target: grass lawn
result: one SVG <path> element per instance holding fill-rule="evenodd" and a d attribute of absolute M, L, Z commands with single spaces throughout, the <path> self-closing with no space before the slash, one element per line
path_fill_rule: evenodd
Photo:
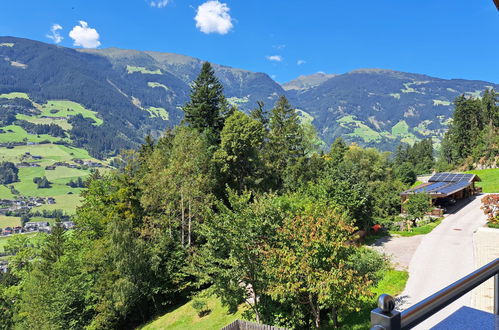
<path fill-rule="evenodd" d="M 422 226 L 413 228 L 409 231 L 390 231 L 390 234 L 399 235 L 404 237 L 408 237 L 418 235 L 427 234 L 429 233 L 440 224 L 443 219 L 444 218 L 442 218 L 435 221 Z"/>
<path fill-rule="evenodd" d="M 16 217 L 10 216 L 0 215 L 0 228 L 12 227 L 21 226 L 20 217 Z"/>
<path fill-rule="evenodd" d="M 477 186 L 482 187 L 484 193 L 499 193 L 499 168 L 495 168 L 495 169 L 473 170 L 465 173 L 470 173 L 478 175 L 482 181 L 476 183 Z"/>
<path fill-rule="evenodd" d="M 423 183 L 424 182 L 418 181 L 417 181 L 410 187 L 413 188 Z"/>
<path fill-rule="evenodd" d="M 390 270 L 385 273 L 383 279 L 371 290 L 375 296 L 369 299 L 365 299 L 360 311 L 351 313 L 343 319 L 339 319 L 343 329 L 353 330 L 368 329 L 370 328 L 370 311 L 377 307 L 376 302 L 378 296 L 384 293 L 389 294 L 395 297 L 397 295 L 401 293 L 404 289 L 409 276 L 407 272 L 394 270 Z M 332 323 L 322 328 L 331 330 Z"/>
<path fill-rule="evenodd" d="M 405 237 L 409 237 L 419 235 L 427 234 L 431 232 L 435 228 L 439 225 L 444 218 L 440 218 L 432 222 L 427 224 L 420 227 L 413 228 L 409 231 L 394 231 L 384 232 L 377 234 L 371 234 L 366 237 L 363 241 L 363 245 L 370 245 L 374 243 L 378 239 L 384 237 L 393 235 L 397 235 Z"/>
<path fill-rule="evenodd" d="M 242 319 L 242 312 L 241 308 L 234 314 L 229 314 L 226 308 L 222 306 L 220 300 L 213 296 L 207 299 L 207 303 L 211 310 L 209 314 L 200 318 L 192 306 L 192 301 L 191 301 L 147 324 L 139 329 L 144 330 L 175 329 L 173 330 L 202 329 L 219 329 L 238 319 Z M 401 293 L 405 287 L 408 277 L 408 273 L 404 271 L 390 270 L 385 273 L 383 278 L 376 286 L 372 288 L 373 298 L 365 299 L 362 305 L 360 311 L 351 313 L 340 320 L 343 329 L 369 329 L 370 320 L 370 311 L 376 307 L 376 299 L 380 294 L 385 293 L 395 296 Z M 330 329 L 332 324 L 323 324 L 323 329 Z"/>
<path fill-rule="evenodd" d="M 173 330 L 190 329 L 194 330 L 215 329 L 220 329 L 238 319 L 242 318 L 241 314 L 242 312 L 241 307 L 235 314 L 229 314 L 227 308 L 223 307 L 220 300 L 214 296 L 208 298 L 206 302 L 211 311 L 210 313 L 202 317 L 198 316 L 196 311 L 192 306 L 192 301 L 191 301 L 145 325 L 138 329 L 147 330 L 153 330 L 168 329 Z"/>

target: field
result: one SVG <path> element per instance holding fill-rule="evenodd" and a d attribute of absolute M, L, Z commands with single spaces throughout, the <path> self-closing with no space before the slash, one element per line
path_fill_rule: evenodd
<path fill-rule="evenodd" d="M 0 185 L 0 199 L 9 199 L 13 197 L 14 196 L 11 192 L 11 191 L 8 187 L 4 185 Z"/>
<path fill-rule="evenodd" d="M 20 217 L 16 217 L 0 215 L 0 228 L 13 227 L 20 226 Z"/>
<path fill-rule="evenodd" d="M 0 127 L 5 133 L 0 133 L 0 143 L 15 142 L 21 142 L 25 139 L 29 142 L 36 142 L 47 141 L 54 142 L 62 140 L 61 138 L 52 136 L 47 134 L 41 134 L 37 135 L 35 134 L 31 134 L 25 131 L 22 127 L 15 125 L 10 125 L 6 126 Z"/>
<path fill-rule="evenodd" d="M 103 120 L 95 116 L 97 112 L 89 110 L 85 108 L 80 104 L 75 102 L 64 100 L 49 100 L 46 104 L 42 105 L 42 112 L 40 116 L 49 117 L 66 117 L 81 114 L 83 117 L 93 119 L 96 126 L 102 125 Z"/>
<path fill-rule="evenodd" d="M 412 145 L 419 140 L 413 133 L 409 131 L 409 125 L 403 120 L 399 122 L 391 128 L 391 131 L 381 131 L 379 132 L 373 129 L 354 116 L 351 115 L 345 116 L 337 120 L 338 124 L 342 127 L 354 132 L 345 134 L 348 136 L 361 138 L 364 142 L 379 142 L 384 137 L 389 139 L 402 138 L 401 141 Z"/>
<path fill-rule="evenodd" d="M 44 157 L 38 163 L 43 166 L 47 166 L 56 161 L 69 161 L 73 158 L 87 160 L 91 160 L 92 158 L 86 150 L 78 148 L 55 144 L 37 144 L 35 145 L 27 145 L 17 146 L 12 149 L 0 148 L 0 161 L 4 161 L 19 162 L 21 156 L 28 152 L 32 155 L 40 155 Z"/>
<path fill-rule="evenodd" d="M 16 92 L 11 92 L 13 93 L 1 94 L 0 93 L 0 98 L 12 99 L 17 98 L 29 99 L 29 97 L 26 93 Z"/>
<path fill-rule="evenodd" d="M 161 70 L 159 69 L 153 71 L 149 70 L 144 67 L 133 66 L 127 65 L 127 73 L 130 74 L 137 72 L 144 74 L 162 74 Z"/>
<path fill-rule="evenodd" d="M 71 164 L 75 164 L 71 159 L 76 159 L 91 160 L 95 162 L 100 162 L 90 156 L 86 150 L 78 148 L 53 144 L 42 144 L 38 145 L 17 146 L 12 149 L 0 148 L 0 161 L 10 161 L 16 163 L 20 162 L 23 155 L 28 152 L 33 156 L 42 156 L 42 159 L 35 159 L 28 157 L 23 160 L 39 164 L 39 167 L 23 167 L 19 168 L 19 175 L 20 181 L 11 184 L 21 195 L 35 197 L 51 197 L 55 198 L 56 204 L 45 204 L 33 210 L 48 210 L 61 209 L 65 211 L 69 214 L 73 214 L 80 202 L 80 193 L 83 188 L 72 188 L 66 184 L 71 180 L 75 180 L 79 177 L 85 178 L 92 172 L 88 169 L 78 169 L 62 166 L 58 166 L 53 170 L 45 170 L 46 166 L 52 165 L 56 162 L 65 162 Z M 51 183 L 51 188 L 40 188 L 33 182 L 33 178 L 46 176 Z M 1 184 L 0 189 L 0 198 L 11 199 L 15 197 L 7 186 Z M 5 227 L 0 222 L 0 228 Z"/>
<path fill-rule="evenodd" d="M 495 169 L 473 170 L 465 173 L 470 173 L 478 175 L 483 182 L 476 182 L 476 186 L 482 187 L 484 193 L 499 193 L 499 168 L 495 168 Z"/>
<path fill-rule="evenodd" d="M 167 120 L 169 119 L 169 115 L 167 111 L 163 108 L 157 107 L 149 107 L 149 108 L 144 109 L 150 113 L 150 117 L 154 118 L 155 117 L 159 117 L 163 119 L 163 120 Z"/>
<path fill-rule="evenodd" d="M 167 92 L 169 89 L 169 88 L 163 84 L 155 82 L 148 82 L 147 85 L 152 88 L 162 88 L 166 90 Z"/>
<path fill-rule="evenodd" d="M 65 211 L 68 215 L 72 215 L 76 212 L 76 208 L 81 204 L 81 198 L 79 194 L 73 194 L 69 195 L 56 195 L 52 196 L 56 199 L 56 204 L 46 204 L 39 207 L 35 208 L 35 210 L 50 210 L 61 209 Z"/>
<path fill-rule="evenodd" d="M 74 116 L 80 113 L 83 117 L 92 119 L 98 127 L 104 121 L 96 116 L 97 112 L 85 108 L 85 107 L 78 103 L 67 100 L 50 100 L 45 104 L 39 104 L 32 101 L 34 106 L 41 111 L 41 114 L 33 116 L 18 114 L 16 118 L 39 124 L 48 124 L 52 123 L 57 124 L 67 131 L 72 126 L 64 119 L 62 117 L 68 118 L 70 116 Z M 29 96 L 25 93 L 15 92 L 5 94 L 0 94 L 0 98 L 5 98 L 9 99 L 18 98 L 22 98 L 30 100 Z M 9 140 L 0 141 L 1 142 L 9 142 Z M 22 141 L 22 137 L 21 140 L 10 140 L 12 141 Z M 34 142 L 39 142 L 32 140 L 28 140 Z"/>
<path fill-rule="evenodd" d="M 346 128 L 353 130 L 353 132 L 346 135 L 356 137 L 362 138 L 366 142 L 377 141 L 381 140 L 381 134 L 372 129 L 355 118 L 355 116 L 350 115 L 341 118 L 337 120 L 341 127 Z"/>
<path fill-rule="evenodd" d="M 59 126 L 63 129 L 67 131 L 71 130 L 73 126 L 69 123 L 67 119 L 42 118 L 21 114 L 17 114 L 15 119 L 24 120 L 30 122 L 34 124 L 55 124 Z"/>

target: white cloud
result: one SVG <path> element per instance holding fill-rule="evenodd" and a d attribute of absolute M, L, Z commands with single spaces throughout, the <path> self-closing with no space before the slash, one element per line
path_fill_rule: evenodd
<path fill-rule="evenodd" d="M 297 62 L 297 65 L 302 65 L 306 63 L 306 61 L 301 59 L 300 58 Z"/>
<path fill-rule="evenodd" d="M 266 59 L 270 61 L 272 61 L 281 62 L 283 58 L 281 57 L 283 56 L 277 55 L 274 55 L 270 56 L 266 56 Z"/>
<path fill-rule="evenodd" d="M 151 7 L 159 8 L 163 8 L 167 6 L 169 4 L 170 0 L 159 0 L 155 1 L 150 1 L 150 3 L 149 3 Z"/>
<path fill-rule="evenodd" d="M 96 48 L 101 45 L 99 38 L 100 36 L 96 29 L 89 27 L 87 22 L 83 21 L 79 21 L 79 25 L 74 26 L 72 30 L 70 31 L 69 36 L 74 40 L 73 45 L 76 46 L 80 46 L 84 48 Z"/>
<path fill-rule="evenodd" d="M 64 38 L 60 35 L 59 30 L 61 30 L 63 29 L 61 25 L 57 24 L 53 24 L 50 30 L 50 34 L 47 34 L 46 37 L 52 40 L 53 40 L 53 42 L 57 44 L 61 42 Z"/>
<path fill-rule="evenodd" d="M 233 28 L 232 19 L 229 13 L 230 9 L 226 3 L 222 3 L 217 0 L 212 0 L 206 2 L 202 4 L 197 8 L 197 12 L 195 18 L 196 23 L 196 27 L 202 32 L 207 34 L 211 33 L 226 34 Z"/>
<path fill-rule="evenodd" d="M 284 44 L 280 44 L 276 45 L 273 45 L 273 48 L 277 50 L 280 50 L 285 48 L 287 46 Z"/>

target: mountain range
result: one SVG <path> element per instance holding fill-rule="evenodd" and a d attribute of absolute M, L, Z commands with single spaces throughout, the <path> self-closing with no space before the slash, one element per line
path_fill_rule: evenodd
<path fill-rule="evenodd" d="M 94 156 L 103 158 L 124 148 L 136 147 L 147 134 L 158 136 L 165 129 L 179 124 L 183 116 L 181 108 L 188 99 L 191 83 L 199 73 L 203 60 L 178 54 L 108 48 L 104 49 L 72 49 L 16 37 L 0 37 L 0 104 L 10 116 L 10 120 L 0 118 L 0 142 L 8 142 L 9 130 L 16 131 L 12 126 L 31 127 L 24 122 L 36 125 L 58 124 L 66 133 L 66 137 L 59 137 L 61 143 L 71 143 L 89 150 Z M 267 108 L 271 108 L 280 95 L 285 95 L 298 110 L 303 121 L 313 123 L 321 139 L 328 144 L 341 135 L 347 141 L 391 151 L 400 143 L 412 143 L 431 136 L 437 144 L 446 130 L 453 111 L 453 101 L 460 93 L 478 97 L 485 88 L 499 89 L 499 85 L 490 82 L 458 79 L 442 79 L 421 74 L 407 73 L 383 69 L 362 69 L 342 74 L 315 73 L 283 84 L 277 83 L 266 74 L 213 64 L 217 76 L 223 84 L 227 100 L 245 112 L 255 107 L 257 101 L 263 101 Z M 26 139 L 23 134 L 11 135 L 13 140 Z"/>

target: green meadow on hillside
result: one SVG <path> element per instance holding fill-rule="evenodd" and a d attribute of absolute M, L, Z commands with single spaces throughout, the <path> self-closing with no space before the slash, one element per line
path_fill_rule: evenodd
<path fill-rule="evenodd" d="M 12 92 L 13 93 L 0 94 L 0 98 L 12 99 L 17 98 L 29 99 L 37 109 L 41 111 L 41 113 L 37 115 L 31 116 L 20 114 L 16 115 L 17 119 L 25 120 L 37 124 L 48 124 L 53 123 L 58 125 L 67 130 L 71 129 L 71 125 L 64 119 L 60 118 L 65 117 L 73 116 L 80 114 L 85 118 L 90 118 L 95 122 L 94 125 L 98 126 L 103 124 L 103 120 L 96 116 L 97 112 L 87 109 L 79 103 L 67 100 L 49 100 L 44 104 L 38 104 L 32 101 L 26 93 Z M 9 142 L 8 140 L 0 142 Z M 37 141 L 28 140 L 34 142 L 39 142 Z"/>
<path fill-rule="evenodd" d="M 174 330 L 219 329 L 233 322 L 238 319 L 242 319 L 242 315 L 245 307 L 241 305 L 236 313 L 231 314 L 226 307 L 222 306 L 220 299 L 215 296 L 210 296 L 205 300 L 211 312 L 200 318 L 193 306 L 193 300 L 192 300 L 154 320 L 139 329 L 144 330 L 152 330 L 169 329 Z M 342 329 L 365 329 L 369 328 L 369 314 L 372 309 L 376 307 L 375 299 L 381 294 L 386 293 L 395 296 L 401 293 L 405 287 L 408 277 L 408 273 L 404 271 L 390 270 L 385 272 L 383 279 L 372 290 L 374 295 L 372 299 L 366 300 L 359 312 L 355 312 L 348 315 L 341 321 L 343 325 Z M 322 328 L 327 329 L 331 328 L 331 324 L 324 324 Z"/>
<path fill-rule="evenodd" d="M 143 67 L 127 65 L 127 73 L 130 74 L 137 72 L 139 73 L 146 74 L 157 74 L 161 75 L 162 73 L 160 69 L 157 69 L 153 71 L 146 69 L 148 68 Z"/>
<path fill-rule="evenodd" d="M 94 124 L 98 126 L 103 124 L 103 120 L 96 116 L 97 112 L 92 111 L 87 109 L 80 104 L 75 102 L 64 100 L 49 100 L 46 104 L 42 105 L 42 112 L 40 116 L 51 117 L 66 117 L 81 114 L 83 117 L 92 119 L 96 123 Z"/>
<path fill-rule="evenodd" d="M 473 170 L 465 173 L 470 173 L 478 175 L 482 181 L 476 183 L 477 186 L 482 187 L 484 193 L 499 193 L 499 168 L 493 168 L 495 169 Z"/>
<path fill-rule="evenodd" d="M 26 93 L 16 92 L 10 92 L 12 93 L 8 93 L 0 94 L 0 98 L 12 99 L 17 98 L 29 99 L 29 97 Z"/>
<path fill-rule="evenodd" d="M 17 114 L 15 119 L 24 120 L 30 122 L 34 124 L 40 124 L 38 125 L 45 124 L 55 124 L 59 126 L 66 131 L 67 131 L 71 130 L 72 126 L 68 121 L 67 119 L 44 118 L 34 117 L 36 116 L 30 116 L 22 114 Z"/>
<path fill-rule="evenodd" d="M 20 217 L 14 217 L 10 216 L 0 215 L 0 228 L 13 227 L 20 226 L 21 222 L 20 221 Z"/>
<path fill-rule="evenodd" d="M 91 157 L 86 150 L 69 146 L 54 144 L 41 144 L 37 145 L 29 145 L 17 146 L 11 149 L 4 147 L 0 149 L 0 161 L 9 161 L 15 163 L 19 163 L 22 161 L 39 164 L 39 167 L 23 167 L 19 168 L 19 181 L 9 185 L 0 185 L 0 198 L 11 199 L 15 198 L 11 191 L 10 186 L 14 187 L 20 195 L 34 197 L 52 197 L 56 199 L 56 204 L 46 204 L 34 209 L 37 210 L 48 210 L 61 209 L 69 214 L 73 214 L 80 202 L 80 193 L 83 188 L 73 188 L 67 185 L 68 181 L 88 177 L 91 173 L 91 169 L 81 169 L 71 168 L 64 166 L 58 166 L 51 170 L 45 169 L 46 166 L 52 165 L 56 162 L 63 162 L 71 164 L 76 164 L 72 159 L 92 160 L 94 162 L 101 162 Z M 39 188 L 32 180 L 36 177 L 42 177 L 46 176 L 51 183 L 51 188 Z M 33 159 L 31 156 L 41 156 L 43 159 Z M 106 168 L 100 168 L 100 172 L 107 172 Z M 29 153 L 30 157 L 25 153 Z"/>
<path fill-rule="evenodd" d="M 10 125 L 6 126 L 0 127 L 4 132 L 0 134 L 0 143 L 17 142 L 27 141 L 28 142 L 40 142 L 44 141 L 55 142 L 63 140 L 63 139 L 46 134 L 31 134 L 25 131 L 22 127 L 15 125 Z"/>

